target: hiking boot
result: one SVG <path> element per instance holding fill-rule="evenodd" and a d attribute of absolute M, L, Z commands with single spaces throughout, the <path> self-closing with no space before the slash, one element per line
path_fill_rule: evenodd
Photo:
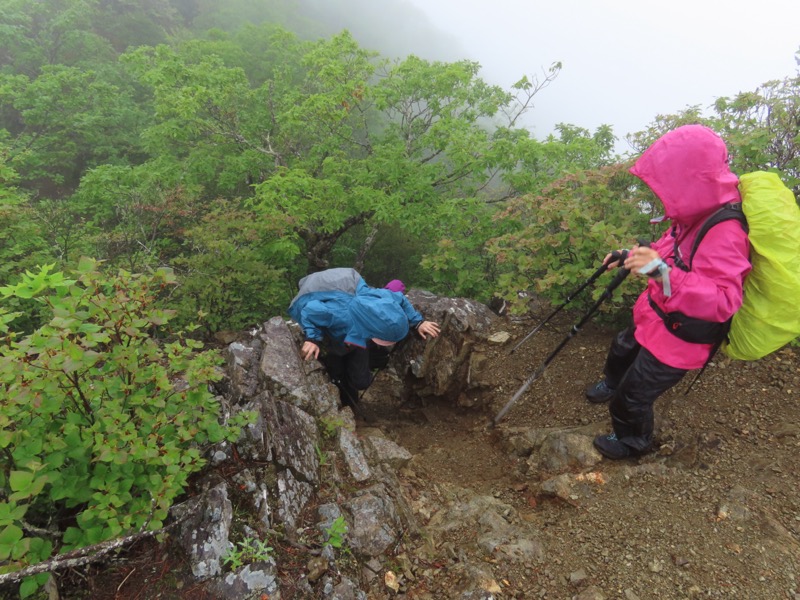
<path fill-rule="evenodd" d="M 605 379 L 596 384 L 587 388 L 585 394 L 588 401 L 592 403 L 601 404 L 609 401 L 615 395 L 615 389 L 608 386 Z"/>
<path fill-rule="evenodd" d="M 596 449 L 605 457 L 614 460 L 618 460 L 630 457 L 635 455 L 634 450 L 618 440 L 615 433 L 608 435 L 601 435 L 596 437 L 593 443 Z"/>

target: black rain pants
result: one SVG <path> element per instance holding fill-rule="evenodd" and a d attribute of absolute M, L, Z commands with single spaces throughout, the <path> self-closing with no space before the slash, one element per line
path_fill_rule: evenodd
<path fill-rule="evenodd" d="M 370 368 L 370 358 L 369 351 L 365 348 L 350 348 L 343 352 L 327 352 L 322 361 L 332 381 L 339 389 L 342 405 L 355 407 L 359 399 L 359 391 L 368 388 L 372 381 L 372 372 Z"/>
<path fill-rule="evenodd" d="M 610 402 L 609 407 L 614 432 L 620 441 L 638 452 L 649 450 L 653 442 L 654 424 L 654 416 L 653 405 L 656 399 L 680 381 L 688 371 L 668 366 L 660 361 L 650 352 L 639 344 L 634 337 L 634 325 L 618 333 L 613 341 L 607 357 L 604 371 L 606 383 L 616 391 Z"/>

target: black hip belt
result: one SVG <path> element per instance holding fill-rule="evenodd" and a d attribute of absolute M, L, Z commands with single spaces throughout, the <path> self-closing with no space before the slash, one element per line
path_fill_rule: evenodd
<path fill-rule="evenodd" d="M 715 322 L 691 317 L 679 311 L 666 312 L 658 306 L 648 293 L 648 301 L 653 310 L 657 313 L 671 333 L 683 341 L 700 344 L 714 344 L 721 343 L 726 337 L 730 329 L 731 318 L 724 322 Z"/>

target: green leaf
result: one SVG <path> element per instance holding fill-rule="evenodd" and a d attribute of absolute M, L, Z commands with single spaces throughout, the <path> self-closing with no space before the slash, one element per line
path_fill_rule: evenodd
<path fill-rule="evenodd" d="M 20 585 L 19 592 L 20 598 L 23 599 L 32 596 L 40 587 L 34 575 L 24 579 Z"/>
<path fill-rule="evenodd" d="M 65 530 L 63 537 L 63 542 L 67 545 L 71 547 L 78 544 L 82 536 L 82 531 L 78 528 L 70 526 Z"/>
<path fill-rule="evenodd" d="M 31 487 L 35 474 L 29 471 L 11 471 L 9 480 L 12 491 L 19 492 L 26 491 Z"/>
<path fill-rule="evenodd" d="M 12 502 L 0 502 L 0 526 L 6 526 L 15 522 L 19 522 L 25 515 L 27 511 L 27 505 L 16 506 L 16 503 Z"/>
<path fill-rule="evenodd" d="M 12 549 L 10 559 L 13 561 L 19 561 L 28 554 L 30 549 L 31 543 L 32 538 L 24 538 L 16 543 Z"/>
<path fill-rule="evenodd" d="M 88 544 L 95 544 L 100 542 L 104 540 L 103 531 L 103 526 L 96 526 L 87 529 L 84 533 L 86 540 Z"/>
<path fill-rule="evenodd" d="M 15 433 L 9 430 L 4 429 L 0 431 L 0 448 L 6 448 L 11 444 L 15 437 Z"/>
<path fill-rule="evenodd" d="M 5 547 L 11 547 L 23 538 L 23 532 L 21 528 L 13 524 L 8 524 L 0 533 L 0 546 Z"/>
<path fill-rule="evenodd" d="M 84 256 L 80 258 L 77 267 L 77 272 L 84 274 L 92 272 L 97 267 L 97 261 L 93 259 Z"/>

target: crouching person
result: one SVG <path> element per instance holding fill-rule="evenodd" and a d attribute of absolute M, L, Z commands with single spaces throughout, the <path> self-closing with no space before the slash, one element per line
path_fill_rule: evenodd
<path fill-rule="evenodd" d="M 388 349 L 406 337 L 412 328 L 423 338 L 439 336 L 439 324 L 425 320 L 401 292 L 370 287 L 356 270 L 348 268 L 334 268 L 308 275 L 300 280 L 298 293 L 289 306 L 288 313 L 301 327 L 304 333 L 304 342 L 300 352 L 304 360 L 319 359 L 324 365 L 332 381 L 339 388 L 341 404 L 358 410 L 359 391 L 367 388 L 372 380 L 369 347 L 371 343 Z"/>

